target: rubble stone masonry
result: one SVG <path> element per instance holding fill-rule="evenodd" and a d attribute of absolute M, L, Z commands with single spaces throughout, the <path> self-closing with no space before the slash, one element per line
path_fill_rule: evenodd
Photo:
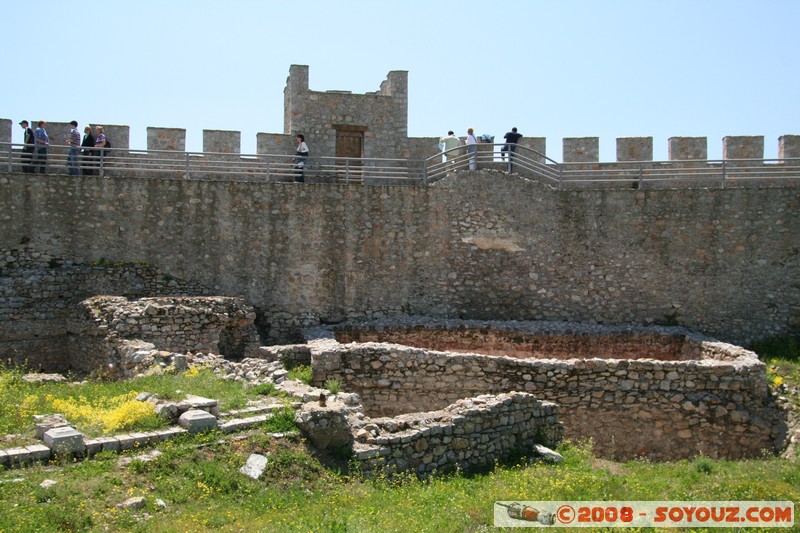
<path fill-rule="evenodd" d="M 730 458 L 757 457 L 764 451 L 782 450 L 786 433 L 785 419 L 773 402 L 766 385 L 765 366 L 752 352 L 725 343 L 715 342 L 677 328 L 660 328 L 656 331 L 629 331 L 621 351 L 616 348 L 621 335 L 619 329 L 597 326 L 594 331 L 575 332 L 581 327 L 566 323 L 551 325 L 547 335 L 537 334 L 521 340 L 519 348 L 549 345 L 545 352 L 501 356 L 448 352 L 397 344 L 370 342 L 350 342 L 349 334 L 340 342 L 327 338 L 309 341 L 315 384 L 333 378 L 340 380 L 344 390 L 359 393 L 368 416 L 386 416 L 441 409 L 459 399 L 519 390 L 559 406 L 558 420 L 564 424 L 564 437 L 575 439 L 592 438 L 597 455 L 619 459 L 645 457 L 655 460 L 673 460 L 701 455 Z M 649 343 L 654 335 L 663 338 L 672 337 L 673 353 L 661 360 L 661 354 L 652 354 Z M 575 355 L 580 358 L 565 359 L 558 354 L 575 346 L 577 337 L 595 353 Z M 496 325 L 485 324 L 476 330 L 485 335 L 498 330 Z M 437 339 L 443 331 L 434 327 L 426 332 L 429 339 Z M 637 354 L 633 348 L 636 337 L 643 338 Z M 420 330 L 414 330 L 412 342 L 419 344 Z M 464 325 L 448 333 L 464 333 Z M 528 329 L 542 327 L 538 324 L 527 324 Z M 525 323 L 515 324 L 524 331 Z M 484 344 L 475 343 L 478 352 Z"/>
<path fill-rule="evenodd" d="M 11 326 L 15 330 L 57 328 L 59 324 L 33 321 L 37 307 L 45 316 L 75 293 L 125 295 L 135 291 L 140 296 L 196 294 L 242 297 L 258 310 L 268 341 L 297 341 L 303 328 L 318 324 L 405 314 L 503 320 L 561 320 L 615 324 L 677 324 L 738 345 L 765 336 L 797 333 L 800 323 L 800 216 L 800 192 L 794 187 L 761 187 L 726 189 L 608 190 L 556 191 L 521 177 L 490 171 L 456 173 L 428 188 L 328 184 L 310 185 L 90 177 L 64 178 L 12 174 L 0 176 L 0 242 L 3 292 L 0 313 L 21 318 Z M 117 283 L 104 282 L 99 267 L 84 274 L 79 272 L 101 259 L 114 264 L 146 264 L 162 274 L 164 292 L 156 294 L 130 271 Z M 20 268 L 19 256 L 40 255 L 43 270 Z"/>

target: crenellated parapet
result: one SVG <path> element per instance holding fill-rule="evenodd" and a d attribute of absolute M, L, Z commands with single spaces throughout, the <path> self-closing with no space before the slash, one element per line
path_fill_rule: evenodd
<path fill-rule="evenodd" d="M 313 156 L 359 158 L 388 158 L 424 160 L 437 154 L 439 137 L 447 128 L 430 137 L 408 137 L 408 71 L 390 71 L 380 85 L 377 91 L 358 94 L 343 90 L 314 91 L 310 89 L 310 70 L 308 65 L 291 65 L 284 90 L 284 121 L 282 133 L 256 133 L 256 155 L 293 154 L 296 135 L 303 134 Z M 575 165 L 594 165 L 600 162 L 599 137 L 563 137 L 561 154 L 547 154 L 546 137 L 525 135 L 519 143 L 554 160 Z M 679 167 L 703 165 L 708 159 L 708 137 L 676 137 L 668 138 L 668 161 L 680 162 Z M 722 139 L 722 159 L 764 159 L 764 136 L 727 136 Z M 653 137 L 621 137 L 616 139 L 616 163 L 653 162 L 654 144 Z M 186 151 L 186 130 L 181 128 L 147 127 L 147 151 Z M 241 131 L 203 130 L 203 153 L 241 155 Z M 130 127 L 121 125 L 103 125 L 116 150 L 129 150 Z M 779 159 L 800 158 L 800 135 L 784 135 L 779 138 Z M 48 131 L 54 144 L 64 144 L 69 129 L 68 122 L 49 122 Z M 0 143 L 11 143 L 12 129 L 20 127 L 8 119 L 0 119 Z M 478 146 L 481 150 L 492 151 L 490 146 Z M 500 144 L 503 138 L 498 135 L 495 140 Z"/>
<path fill-rule="evenodd" d="M 335 157 L 337 131 L 359 136 L 363 143 L 362 157 L 392 157 L 422 160 L 436 154 L 439 137 L 391 137 L 390 142 L 395 144 L 392 150 L 378 151 L 366 148 L 374 135 L 369 135 L 369 127 L 338 125 L 327 135 L 321 135 L 328 139 L 319 146 L 306 135 L 307 142 L 317 156 Z M 708 161 L 708 137 L 681 137 L 677 136 L 668 138 L 668 161 L 700 164 Z M 764 159 L 765 136 L 725 136 L 722 140 L 722 160 Z M 562 138 L 562 163 L 587 164 L 599 163 L 599 137 Z M 654 145 L 653 137 L 618 137 L 616 141 L 616 163 L 640 162 L 653 162 Z M 186 128 L 147 127 L 147 151 L 186 151 Z M 235 130 L 203 130 L 203 153 L 241 155 L 242 133 Z M 295 149 L 295 135 L 257 132 L 256 155 L 292 154 Z M 130 146 L 130 125 L 103 125 L 106 135 L 111 141 L 114 149 L 126 152 L 137 149 Z M 800 135 L 781 135 L 778 140 L 778 159 L 800 158 Z M 53 145 L 65 144 L 70 127 L 68 122 L 51 121 L 46 126 Z M 548 154 L 546 137 L 522 137 L 519 144 L 545 155 L 554 160 L 560 159 L 557 153 Z M 12 143 L 12 129 L 17 126 L 9 119 L 0 119 L 0 143 Z M 77 128 L 83 133 L 84 123 Z M 52 148 L 57 152 L 62 149 Z M 321 131 L 310 129 L 305 131 Z"/>

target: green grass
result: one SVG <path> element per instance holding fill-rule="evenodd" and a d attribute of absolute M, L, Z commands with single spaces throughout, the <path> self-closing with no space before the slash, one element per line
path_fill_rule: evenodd
<path fill-rule="evenodd" d="M 249 400 L 256 399 L 264 395 L 277 394 L 274 388 L 244 388 L 240 382 L 221 380 L 210 371 L 190 372 L 173 375 L 155 375 L 123 381 L 90 381 L 82 385 L 66 383 L 28 383 L 22 380 L 23 370 L 0 367 L 0 435 L 11 434 L 32 434 L 33 428 L 32 415 L 59 412 L 53 406 L 53 400 L 71 401 L 86 406 L 98 405 L 106 399 L 132 393 L 149 392 L 167 400 L 179 400 L 190 394 L 217 399 L 222 411 L 244 407 Z M 138 421 L 125 430 L 147 431 L 166 426 L 165 422 L 155 415 Z M 103 433 L 102 429 L 94 427 L 78 427 L 91 437 Z"/>
<path fill-rule="evenodd" d="M 341 474 L 324 466 L 300 439 L 272 439 L 256 434 L 244 440 L 220 440 L 220 435 L 210 434 L 169 441 L 158 448 L 164 453 L 148 464 L 135 461 L 126 467 L 120 466 L 116 455 L 105 454 L 92 461 L 63 463 L 58 469 L 42 465 L 0 473 L 0 480 L 22 476 L 22 483 L 0 483 L 0 531 L 70 531 L 93 530 L 152 531 L 421 531 L 452 532 L 489 530 L 493 522 L 493 502 L 499 500 L 771 500 L 800 501 L 800 463 L 773 459 L 734 462 L 702 459 L 672 463 L 629 462 L 621 464 L 595 460 L 586 445 L 565 444 L 558 448 L 565 458 L 561 465 L 526 464 L 499 466 L 487 474 L 467 475 L 457 473 L 423 480 L 412 477 L 368 479 Z M 238 472 L 251 452 L 269 455 L 269 463 L 263 477 L 256 482 Z M 148 505 L 140 512 L 118 511 L 114 505 L 131 496 L 144 496 Z M 49 490 L 38 486 L 46 478 L 59 482 Z M 156 508 L 156 498 L 167 502 L 167 511 Z"/>
<path fill-rule="evenodd" d="M 312 369 L 310 365 L 297 365 L 288 370 L 287 378 L 292 380 L 296 380 L 306 384 L 310 384 L 312 379 Z"/>
<path fill-rule="evenodd" d="M 134 461 L 125 467 L 119 464 L 120 455 L 105 452 L 88 461 L 60 459 L 57 463 L 0 471 L 0 532 L 113 531 L 155 532 L 212 531 L 267 531 L 378 532 L 389 531 L 452 532 L 493 530 L 493 503 L 498 500 L 537 501 L 576 500 L 632 501 L 695 500 L 785 500 L 800 502 L 800 462 L 769 457 L 744 461 L 715 460 L 707 457 L 669 463 L 638 461 L 618 463 L 593 458 L 588 443 L 563 443 L 558 449 L 566 459 L 557 465 L 519 463 L 498 466 L 488 473 L 439 475 L 423 481 L 412 476 L 366 479 L 329 465 L 334 462 L 309 449 L 301 437 L 272 438 L 267 433 L 295 431 L 293 410 L 286 406 L 265 425 L 243 438 L 232 438 L 216 433 L 180 437 L 157 446 L 162 454 L 150 462 Z M 270 390 L 253 387 L 245 390 L 240 383 L 223 381 L 203 372 L 196 376 L 160 376 L 127 382 L 90 384 L 113 395 L 131 388 L 169 396 L 177 390 L 218 398 L 234 404 Z M 254 481 L 238 472 L 251 453 L 267 454 L 270 461 L 261 479 Z M 36 392 L 60 390 L 58 385 L 21 385 L 11 371 L 0 372 L 4 387 Z M 800 384 L 800 363 L 781 358 L 780 367 L 788 387 Z M 145 496 L 147 505 L 140 511 L 120 511 L 114 506 L 132 496 Z M 58 482 L 48 490 L 38 486 L 45 478 Z M 166 511 L 155 505 L 158 498 L 167 503 Z"/>
<path fill-rule="evenodd" d="M 339 379 L 334 378 L 330 378 L 325 381 L 324 387 L 332 394 L 338 394 L 341 390 L 341 383 Z"/>

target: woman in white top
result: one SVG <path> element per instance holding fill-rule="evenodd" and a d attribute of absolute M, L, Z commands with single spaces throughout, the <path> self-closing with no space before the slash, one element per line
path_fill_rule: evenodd
<path fill-rule="evenodd" d="M 469 170 L 477 170 L 477 146 L 478 142 L 474 134 L 473 128 L 469 128 L 467 132 L 467 136 L 466 140 L 467 150 L 469 157 Z"/>

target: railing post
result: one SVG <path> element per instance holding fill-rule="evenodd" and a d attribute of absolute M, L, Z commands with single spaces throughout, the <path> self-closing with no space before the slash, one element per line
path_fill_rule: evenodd
<path fill-rule="evenodd" d="M 563 167 L 559 166 L 559 191 L 563 191 Z"/>
<path fill-rule="evenodd" d="M 105 151 L 101 148 L 98 155 L 100 164 L 99 167 L 99 177 L 104 177 L 104 169 L 105 155 Z"/>
<path fill-rule="evenodd" d="M 189 152 L 185 152 L 185 177 L 187 180 L 190 179 L 190 163 Z"/>
<path fill-rule="evenodd" d="M 13 145 L 9 143 L 8 156 L 8 171 L 10 174 L 13 170 Z"/>
<path fill-rule="evenodd" d="M 266 172 L 267 176 L 266 178 L 267 182 L 271 182 L 271 178 L 270 161 L 271 160 L 267 159 L 266 166 Z"/>
<path fill-rule="evenodd" d="M 640 164 L 639 167 L 639 172 L 638 189 L 642 189 L 643 183 L 643 165 Z"/>
<path fill-rule="evenodd" d="M 427 164 L 428 162 L 426 158 L 422 163 L 423 166 L 422 171 L 423 185 L 426 186 L 428 185 L 428 166 Z"/>

